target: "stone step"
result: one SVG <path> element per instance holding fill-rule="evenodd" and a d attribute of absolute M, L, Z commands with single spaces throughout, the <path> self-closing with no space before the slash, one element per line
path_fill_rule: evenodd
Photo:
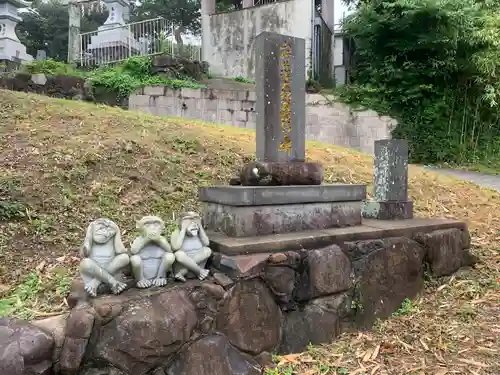
<path fill-rule="evenodd" d="M 468 237 L 467 223 L 460 221 L 436 218 L 428 219 L 416 218 L 408 220 L 377 220 L 363 219 L 362 225 L 349 227 L 318 230 L 313 230 L 297 232 L 254 237 L 229 237 L 220 233 L 211 232 L 207 233 L 210 239 L 212 250 L 227 255 L 242 255 L 288 251 L 293 250 L 319 248 L 335 243 L 340 245 L 344 242 L 403 236 L 404 237 L 412 238 L 419 233 L 426 233 L 441 229 L 457 228 L 463 231 L 464 235 Z M 470 238 L 464 240 L 470 243 Z"/>

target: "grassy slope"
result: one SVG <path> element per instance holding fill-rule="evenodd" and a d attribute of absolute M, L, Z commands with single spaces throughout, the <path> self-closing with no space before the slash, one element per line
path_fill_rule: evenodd
<path fill-rule="evenodd" d="M 64 297 L 78 262 L 77 252 L 89 222 L 100 216 L 110 217 L 121 226 L 126 244 L 132 240 L 135 220 L 146 214 L 157 214 L 170 223 L 181 209 L 197 209 L 197 186 L 225 183 L 243 162 L 251 159 L 254 152 L 254 133 L 242 129 L 154 117 L 107 107 L 0 90 L 0 293 L 0 312 L 26 317 L 41 317 L 65 310 Z M 378 325 L 372 332 L 344 336 L 332 345 L 312 348 L 305 354 L 282 357 L 279 367 L 269 373 L 283 374 L 300 373 L 304 374 L 355 373 L 420 374 L 444 374 L 444 367 L 459 373 L 500 373 L 498 359 L 499 313 L 499 220 L 500 194 L 411 166 L 410 171 L 410 191 L 418 215 L 457 218 L 469 221 L 476 252 L 485 261 L 473 270 L 465 270 L 452 277 L 431 281 L 419 300 L 406 303 L 394 318 Z M 309 158 L 323 163 L 326 168 L 326 182 L 371 183 L 372 158 L 357 152 L 325 144 L 309 143 L 307 150 Z"/>

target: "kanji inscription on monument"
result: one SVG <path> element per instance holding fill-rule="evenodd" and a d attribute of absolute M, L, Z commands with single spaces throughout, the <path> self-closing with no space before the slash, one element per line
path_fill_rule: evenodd
<path fill-rule="evenodd" d="M 256 37 L 256 88 L 257 98 L 256 109 L 257 113 L 256 134 L 256 155 L 258 161 L 274 162 L 289 161 L 305 161 L 305 40 L 269 32 L 263 32 Z"/>

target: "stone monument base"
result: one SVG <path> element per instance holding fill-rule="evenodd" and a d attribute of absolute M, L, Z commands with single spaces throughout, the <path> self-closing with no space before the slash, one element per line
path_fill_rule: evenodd
<path fill-rule="evenodd" d="M 362 207 L 362 213 L 363 217 L 371 219 L 390 220 L 413 219 L 413 201 L 365 201 Z"/>
<path fill-rule="evenodd" d="M 141 48 L 139 43 L 134 39 L 133 35 L 127 27 L 108 25 L 99 27 L 97 34 L 91 37 L 91 41 L 86 50 L 92 57 L 84 57 L 85 60 L 90 61 L 96 64 L 100 64 L 108 62 L 120 61 L 133 56 L 140 55 Z"/>
<path fill-rule="evenodd" d="M 33 56 L 27 54 L 26 48 L 21 42 L 11 39 L 5 38 L 0 40 L 0 60 L 5 60 L 19 62 L 29 62 L 33 60 Z"/>
<path fill-rule="evenodd" d="M 7 336 L 0 347 L 0 373 L 22 374 L 37 369 L 36 373 L 51 374 L 53 369 L 64 374 L 118 374 L 122 375 L 155 374 L 257 375 L 269 361 L 272 353 L 293 353 L 306 350 L 309 344 L 331 343 L 341 332 L 358 328 L 367 328 L 378 318 L 389 317 L 405 299 L 415 297 L 424 286 L 424 270 L 427 266 L 434 276 L 450 275 L 461 267 L 472 263 L 473 259 L 469 252 L 470 240 L 465 223 L 431 220 L 419 226 L 392 221 L 378 227 L 362 227 L 366 234 L 344 235 L 343 240 L 327 246 L 283 251 L 240 257 L 240 261 L 218 253 L 212 261 L 212 274 L 206 281 L 191 280 L 185 283 L 171 282 L 165 287 L 142 290 L 132 288 L 117 296 L 106 295 L 91 299 L 79 299 L 69 315 L 36 322 L 36 326 L 3 319 L 0 324 L 17 333 Z M 225 273 L 231 262 L 241 265 L 244 257 L 248 261 L 243 271 Z M 81 293 L 81 284 L 75 284 L 72 294 Z"/>
<path fill-rule="evenodd" d="M 274 186 L 267 187 L 259 186 L 219 186 L 200 189 L 200 199 L 202 203 L 203 220 L 208 230 L 222 233 L 231 237 L 245 237 L 275 234 L 282 234 L 317 229 L 325 229 L 361 225 L 361 202 L 366 196 L 366 185 L 355 185 L 333 184 L 330 185 L 308 185 Z"/>

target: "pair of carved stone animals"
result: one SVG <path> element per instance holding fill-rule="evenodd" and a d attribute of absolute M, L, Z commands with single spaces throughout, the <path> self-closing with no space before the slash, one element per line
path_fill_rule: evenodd
<path fill-rule="evenodd" d="M 114 294 L 119 294 L 126 288 L 126 284 L 118 279 L 118 273 L 130 267 L 138 288 L 147 288 L 153 286 L 163 286 L 167 284 L 167 273 L 172 270 L 176 280 L 185 281 L 189 271 L 201 280 L 205 279 L 210 271 L 204 268 L 212 252 L 209 247 L 209 240 L 202 226 L 200 216 L 192 211 L 181 214 L 178 223 L 178 227 L 171 235 L 170 243 L 162 234 L 165 228 L 164 220 L 155 216 L 146 216 L 137 222 L 137 228 L 141 234 L 132 243 L 128 252 L 121 239 L 121 233 L 118 225 L 109 219 L 101 218 L 94 221 L 88 227 L 84 243 L 80 253 L 82 259 L 80 263 L 80 273 L 87 293 L 95 298 L 99 286 L 103 283 L 108 284 Z"/>

